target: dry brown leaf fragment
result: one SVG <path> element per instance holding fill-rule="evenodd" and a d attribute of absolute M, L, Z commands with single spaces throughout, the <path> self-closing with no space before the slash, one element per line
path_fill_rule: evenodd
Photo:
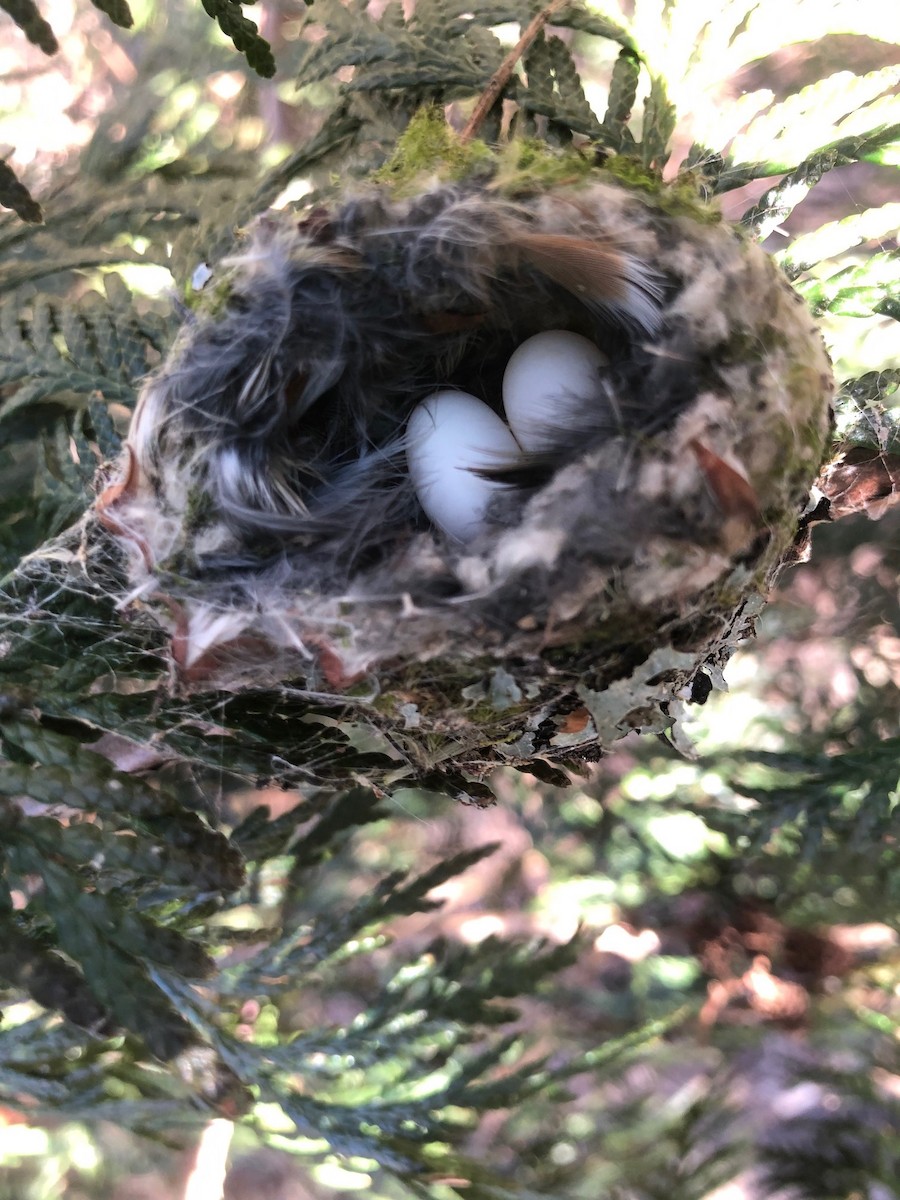
<path fill-rule="evenodd" d="M 880 516 L 886 508 L 896 502 L 900 492 L 900 454 L 887 453 L 870 447 L 856 446 L 846 451 L 825 468 L 818 486 L 829 501 L 831 518 L 837 519 L 859 512 L 865 512 L 873 518 Z"/>

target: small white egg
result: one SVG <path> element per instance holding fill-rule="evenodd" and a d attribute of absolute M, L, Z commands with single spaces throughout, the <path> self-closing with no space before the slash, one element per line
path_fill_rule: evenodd
<path fill-rule="evenodd" d="M 407 459 L 409 472 L 419 500 L 426 514 L 444 532 L 464 544 L 484 530 L 486 509 L 491 498 L 503 485 L 479 477 L 473 471 L 509 463 L 521 454 L 521 449 L 505 423 L 482 401 L 467 393 L 446 388 L 431 395 L 413 411 L 407 427 Z"/>
<path fill-rule="evenodd" d="M 554 434 L 566 429 L 578 429 L 578 418 L 586 404 L 601 403 L 599 375 L 607 360 L 600 350 L 587 339 L 575 333 L 561 330 L 548 330 L 529 338 L 518 347 L 509 359 L 503 379 L 503 400 L 507 419 L 514 435 L 524 450 L 535 452 L 550 449 L 554 444 Z"/>

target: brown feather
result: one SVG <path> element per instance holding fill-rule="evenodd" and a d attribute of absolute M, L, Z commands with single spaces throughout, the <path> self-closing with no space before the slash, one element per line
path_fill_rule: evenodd
<path fill-rule="evenodd" d="M 437 335 L 455 334 L 480 328 L 488 321 L 488 313 L 471 314 L 448 312 L 424 315 L 422 319 L 422 324 L 429 333 Z"/>
<path fill-rule="evenodd" d="M 750 524 L 758 526 L 762 521 L 759 499 L 751 483 L 740 473 L 695 437 L 689 445 L 711 490 L 725 515 L 741 518 Z"/>
<path fill-rule="evenodd" d="M 709 487 L 725 517 L 720 530 L 720 540 L 729 554 L 734 555 L 747 550 L 764 525 L 759 499 L 755 490 L 746 477 L 707 447 L 695 437 L 688 444 Z"/>
<path fill-rule="evenodd" d="M 627 271 L 624 256 L 614 245 L 562 234 L 523 233 L 517 236 L 513 244 L 521 259 L 572 293 L 594 301 L 623 302 L 627 296 Z"/>

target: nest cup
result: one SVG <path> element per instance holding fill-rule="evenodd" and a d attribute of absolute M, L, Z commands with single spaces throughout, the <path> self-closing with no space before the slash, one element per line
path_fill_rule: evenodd
<path fill-rule="evenodd" d="M 674 202 L 670 192 L 628 186 L 596 168 L 573 184 L 528 193 L 490 177 L 474 184 L 436 184 L 405 200 L 381 186 L 326 207 L 259 218 L 233 257 L 216 269 L 166 363 L 141 393 L 121 471 L 97 503 L 101 522 L 126 550 L 130 591 L 122 600 L 167 627 L 182 687 L 239 689 L 288 682 L 316 704 L 339 705 L 384 737 L 415 772 L 456 767 L 472 780 L 498 763 L 590 757 L 632 728 L 660 731 L 673 724 L 679 699 L 699 694 L 744 635 L 790 546 L 829 440 L 833 383 L 827 354 L 808 311 L 764 251 L 708 209 Z M 592 395 L 549 414 L 542 448 L 490 468 L 494 488 L 479 531 L 464 544 L 429 522 L 409 475 L 406 428 L 417 405 L 440 388 L 468 391 L 503 417 L 502 378 L 510 356 L 524 341 L 545 330 L 568 330 L 589 339 L 604 356 Z"/>

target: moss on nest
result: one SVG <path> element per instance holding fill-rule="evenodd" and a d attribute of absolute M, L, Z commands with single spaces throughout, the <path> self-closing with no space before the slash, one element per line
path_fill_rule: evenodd
<path fill-rule="evenodd" d="M 717 205 L 706 200 L 699 180 L 691 173 L 682 173 L 670 181 L 664 181 L 660 173 L 647 166 L 638 158 L 628 154 L 611 154 L 603 160 L 600 168 L 623 185 L 646 196 L 661 212 L 673 217 L 688 217 L 702 224 L 715 225 L 722 223 L 723 217 Z"/>
<path fill-rule="evenodd" d="M 425 106 L 414 114 L 391 156 L 371 177 L 373 182 L 387 186 L 396 197 L 404 197 L 415 191 L 428 177 L 445 182 L 459 182 L 470 179 L 486 169 L 490 169 L 492 153 L 485 143 L 474 138 L 464 143 L 448 124 L 442 110 L 434 106 Z"/>
<path fill-rule="evenodd" d="M 512 197 L 532 195 L 554 188 L 570 186 L 586 179 L 597 169 L 593 153 L 590 149 L 583 150 L 573 147 L 554 148 L 536 139 L 515 139 L 498 152 L 494 185 L 499 193 Z"/>

